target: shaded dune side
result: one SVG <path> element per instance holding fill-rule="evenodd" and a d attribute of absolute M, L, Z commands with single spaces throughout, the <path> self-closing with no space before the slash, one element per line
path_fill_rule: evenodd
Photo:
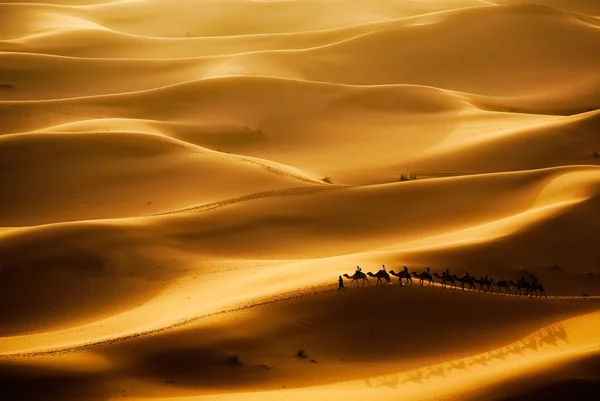
<path fill-rule="evenodd" d="M 256 192 L 300 186 L 309 186 L 321 182 L 295 169 L 271 162 L 216 152 L 159 135 L 119 132 L 93 133 L 29 134 L 0 136 L 0 152 L 5 155 L 0 163 L 0 185 L 13 189 L 2 196 L 0 203 L 3 212 L 0 218 L 0 226 L 12 226 L 42 224 L 64 221 L 139 216 L 183 208 L 191 204 L 217 201 Z"/>
<path fill-rule="evenodd" d="M 90 223 L 84 223 L 74 232 L 59 225 L 49 230 L 45 228 L 34 229 L 23 239 L 17 239 L 2 247 L 1 254 L 9 258 L 3 262 L 0 272 L 3 290 L 0 294 L 0 332 L 3 336 L 44 331 L 79 325 L 118 313 L 140 305 L 155 297 L 171 279 L 181 275 L 180 254 L 175 247 L 168 249 L 144 230 L 128 228 L 126 237 L 121 234 L 122 229 L 117 229 L 107 224 L 100 226 Z M 65 235 L 65 231 L 71 231 L 70 235 Z"/>
<path fill-rule="evenodd" d="M 64 322 L 77 316 L 94 317 L 101 301 L 80 284 L 93 279 L 111 285 L 122 280 L 125 284 L 110 293 L 102 291 L 113 303 L 118 299 L 131 299 L 175 278 L 179 270 L 169 270 L 167 262 L 184 266 L 216 258 L 265 259 L 263 258 L 298 259 L 336 256 L 429 237 L 449 231 L 465 229 L 537 208 L 574 201 L 570 208 L 584 207 L 577 216 L 587 216 L 587 225 L 568 231 L 550 226 L 536 244 L 545 249 L 547 260 L 565 253 L 566 248 L 560 245 L 578 242 L 580 247 L 594 242 L 589 223 L 600 218 L 593 210 L 598 206 L 599 177 L 597 168 L 561 168 L 527 172 L 487 175 L 324 191 L 305 195 L 279 196 L 245 201 L 199 213 L 187 213 L 132 220 L 105 222 L 77 222 L 10 230 L 1 234 L 0 255 L 3 265 L 0 277 L 7 291 L 2 292 L 2 328 L 25 327 L 37 329 L 46 322 Z M 339 273 L 339 265 L 316 269 L 313 281 L 318 284 Z M 600 257 L 595 250 L 579 255 L 581 262 L 590 263 Z M 436 207 L 438 191 L 446 193 L 444 210 Z M 128 278 L 139 286 L 136 294 L 121 277 Z M 505 253 L 518 261 L 519 254 L 509 247 Z M 411 252 L 409 244 L 395 248 L 407 254 Z M 461 249 L 460 242 L 455 245 L 440 243 L 445 248 Z M 480 208 L 480 199 L 489 199 L 485 209 Z M 532 223 L 526 219 L 518 224 L 526 227 Z M 29 297 L 30 290 L 36 290 L 36 298 Z M 462 239 L 482 241 L 476 236 Z M 12 326 L 17 316 L 20 324 Z M 54 315 L 47 314 L 48 310 L 55 310 Z"/>
<path fill-rule="evenodd" d="M 178 239 L 184 249 L 211 249 L 220 253 L 245 257 L 260 257 L 263 253 L 275 258 L 319 257 L 330 255 L 333 247 L 336 255 L 367 250 L 372 247 L 418 239 L 453 230 L 472 227 L 474 222 L 481 224 L 526 211 L 530 208 L 541 208 L 566 202 L 577 202 L 596 197 L 598 189 L 598 169 L 590 166 L 552 169 L 411 182 L 343 189 L 318 193 L 309 197 L 260 199 L 213 210 L 208 213 L 183 214 L 179 217 L 164 217 L 166 224 L 159 220 L 148 220 L 149 224 L 162 228 L 164 233 Z M 440 208 L 434 191 L 445 191 L 444 208 Z M 202 229 L 222 225 L 223 220 L 231 223 L 215 231 Z M 190 230 L 189 223 L 194 220 L 203 228 Z M 233 242 L 239 245 L 233 250 L 222 246 Z M 486 208 L 480 208 L 481 199 L 487 199 Z M 304 245 L 310 238 L 312 245 L 308 250 Z M 320 241 L 314 240 L 317 232 Z M 271 241 L 262 240 L 272 237 Z"/>
<path fill-rule="evenodd" d="M 517 128 L 511 131 L 496 134 L 490 129 L 489 135 L 481 135 L 463 142 L 450 139 L 423 153 L 412 161 L 394 166 L 393 171 L 413 171 L 424 175 L 447 171 L 463 171 L 480 173 L 525 170 L 564 165 L 600 164 L 600 159 L 593 155 L 600 147 L 600 137 L 596 134 L 600 128 L 600 110 L 526 128 Z"/>
<path fill-rule="evenodd" d="M 538 369 L 534 372 L 526 373 L 522 376 L 481 389 L 476 392 L 470 392 L 461 396 L 466 401 L 523 401 L 527 400 L 534 401 L 545 401 L 553 399 L 575 399 L 583 401 L 595 401 L 600 390 L 600 354 L 579 356 L 575 355 L 572 359 L 560 364 Z"/>
<path fill-rule="evenodd" d="M 600 219 L 599 200 L 595 197 L 576 206 L 554 211 L 553 214 L 540 216 L 529 221 L 521 221 L 518 227 L 508 232 L 481 238 L 467 232 L 458 231 L 446 242 L 432 238 L 428 246 L 413 246 L 409 244 L 400 244 L 396 246 L 399 251 L 393 252 L 388 251 L 361 256 L 360 260 L 365 264 L 374 265 L 398 266 L 407 265 L 416 272 L 430 265 L 435 272 L 448 268 L 457 275 L 463 275 L 466 270 L 477 275 L 488 274 L 492 277 L 499 277 L 504 274 L 508 279 L 516 279 L 522 275 L 534 274 L 542 281 L 548 294 L 557 295 L 582 295 L 597 294 L 600 281 L 600 256 L 596 250 L 595 222 Z M 572 252 L 581 246 L 586 252 Z M 507 225 L 516 224 L 508 220 Z"/>
<path fill-rule="evenodd" d="M 385 291 L 372 288 L 343 294 L 331 292 L 268 305 L 244 312 L 233 313 L 220 321 L 207 321 L 192 327 L 105 347 L 99 351 L 123 371 L 132 372 L 149 381 L 159 382 L 166 374 L 177 378 L 178 386 L 191 389 L 197 387 L 225 389 L 234 382 L 243 388 L 280 388 L 294 377 L 294 387 L 323 384 L 339 380 L 353 380 L 384 373 L 395 363 L 396 370 L 419 367 L 434 359 L 440 362 L 479 353 L 514 341 L 546 324 L 595 309 L 592 305 L 572 305 L 557 303 L 523 303 L 516 299 L 510 300 L 467 294 L 459 296 L 447 292 L 395 287 Z M 227 364 L 226 355 L 238 355 L 245 366 L 233 372 Z M 460 348 L 449 347 L 445 339 L 461 335 L 464 346 Z M 304 350 L 318 362 L 313 364 L 296 356 L 297 350 Z M 507 315 L 513 318 L 502 327 L 498 327 L 497 315 Z M 488 311 L 479 319 L 473 319 L 471 314 L 459 311 Z M 418 322 L 428 328 L 417 327 L 402 322 Z M 265 373 L 260 365 L 269 365 L 273 369 Z M 391 315 L 401 315 L 401 319 L 390 322 Z M 246 327 L 242 336 L 235 327 Z M 495 333 L 491 339 L 489 333 L 493 326 Z M 368 363 L 376 360 L 382 363 L 375 365 Z M 435 306 L 447 305 L 443 310 Z M 444 339 L 438 336 L 444 331 Z M 400 355 L 403 362 L 396 361 Z"/>
<path fill-rule="evenodd" d="M 0 383 L 0 388 L 13 389 L 24 383 L 35 384 L 39 391 L 53 388 L 55 394 L 69 395 L 67 379 L 71 379 L 86 397 L 95 394 L 114 395 L 125 393 L 133 397 L 188 396 L 226 392 L 233 385 L 242 390 L 273 390 L 320 385 L 425 367 L 433 363 L 450 370 L 452 360 L 502 347 L 504 352 L 511 353 L 507 345 L 548 324 L 595 309 L 593 305 L 529 302 L 470 294 L 455 294 L 438 290 L 392 287 L 384 290 L 372 288 L 341 293 L 332 292 L 312 295 L 207 319 L 188 327 L 102 346 L 89 353 L 80 352 L 82 361 L 91 357 L 102 362 L 102 369 L 85 368 L 60 356 L 32 359 L 0 359 L 0 371 L 9 373 Z M 237 354 L 243 366 L 231 366 L 226 358 Z M 43 365 L 53 361 L 62 361 L 63 369 L 57 367 L 51 370 Z M 316 363 L 295 355 L 302 348 Z M 473 369 L 477 361 L 467 359 L 462 369 Z M 463 338 L 460 348 L 448 339 L 456 336 Z M 373 305 L 397 305 L 393 308 L 372 307 Z M 511 316 L 500 324 L 497 316 Z M 523 353 L 524 345 L 511 351 Z M 25 394 L 39 394 L 32 389 Z M 18 365 L 27 363 L 27 370 Z M 402 319 L 390 319 L 398 314 Z"/>

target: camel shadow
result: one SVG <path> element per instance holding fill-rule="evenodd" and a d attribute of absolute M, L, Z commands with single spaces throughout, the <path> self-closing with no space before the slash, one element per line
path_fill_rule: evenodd
<path fill-rule="evenodd" d="M 516 355 L 523 355 L 524 353 L 524 349 L 517 343 L 518 344 L 513 344 L 508 346 L 508 353 Z"/>
<path fill-rule="evenodd" d="M 488 360 L 485 356 L 482 356 L 478 357 L 473 357 L 473 362 L 469 363 L 469 366 L 480 365 L 486 367 L 488 366 Z"/>
<path fill-rule="evenodd" d="M 402 384 L 409 383 L 413 383 L 422 384 L 425 378 L 423 373 L 419 370 L 414 374 L 407 373 L 407 377 L 402 383 Z"/>
<path fill-rule="evenodd" d="M 461 362 L 452 362 L 448 370 L 450 372 L 454 370 L 458 370 L 469 371 L 469 369 L 467 365 L 464 360 L 459 361 Z"/>
<path fill-rule="evenodd" d="M 397 389 L 397 387 L 401 384 L 399 375 L 395 374 L 396 375 L 388 375 L 383 377 L 379 383 L 375 380 L 371 378 L 365 380 L 366 384 L 371 388 L 385 387 L 389 387 L 393 389 Z"/>
<path fill-rule="evenodd" d="M 503 348 L 497 351 L 491 351 L 489 356 L 487 361 L 498 360 L 504 361 L 509 354 L 509 352 Z"/>
<path fill-rule="evenodd" d="M 444 378 L 445 376 L 445 371 L 443 366 L 441 365 L 433 365 L 435 366 L 431 366 L 428 368 L 428 372 L 424 378 L 429 379 L 436 376 Z"/>
<path fill-rule="evenodd" d="M 538 352 L 539 348 L 539 346 L 536 340 L 536 339 L 531 336 L 528 336 L 520 341 L 523 343 L 522 349 L 525 350 L 529 349 L 533 351 Z"/>
<path fill-rule="evenodd" d="M 551 345 L 557 347 L 560 340 L 562 340 L 568 344 L 567 334 L 563 326 L 558 324 L 545 327 L 541 333 L 537 333 L 537 335 L 540 339 L 540 345 L 543 344 Z"/>

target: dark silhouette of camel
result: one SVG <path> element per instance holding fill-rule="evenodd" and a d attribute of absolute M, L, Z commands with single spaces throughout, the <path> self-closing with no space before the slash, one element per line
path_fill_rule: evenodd
<path fill-rule="evenodd" d="M 492 280 L 488 278 L 483 277 L 479 279 L 476 279 L 472 280 L 480 286 L 479 291 L 481 291 L 483 290 L 483 286 L 486 286 L 486 290 L 483 291 L 489 291 L 493 292 L 493 284 Z"/>
<path fill-rule="evenodd" d="M 376 277 L 377 281 L 376 285 L 380 285 L 379 284 L 381 281 L 382 285 L 389 285 L 390 283 L 390 275 L 385 271 L 380 270 L 375 274 L 371 273 L 373 272 L 368 272 L 367 275 L 371 277 Z M 383 283 L 385 280 L 385 284 Z"/>
<path fill-rule="evenodd" d="M 542 284 L 537 281 L 535 281 L 530 285 L 529 294 L 530 295 L 536 294 L 534 295 L 537 297 L 542 295 L 545 297 L 547 297 L 545 290 Z M 538 292 L 539 290 L 539 294 L 538 296 Z"/>
<path fill-rule="evenodd" d="M 433 274 L 433 276 L 441 280 L 441 284 L 443 288 L 446 288 L 446 283 L 450 284 L 453 286 L 451 287 L 456 287 L 456 282 L 453 275 L 443 272 L 441 276 L 437 273 L 437 272 Z"/>
<path fill-rule="evenodd" d="M 455 280 L 460 282 L 460 286 L 463 291 L 465 288 L 465 284 L 468 283 L 469 285 L 469 290 L 473 289 L 474 291 L 475 287 L 475 280 L 473 277 L 467 276 L 459 277 L 455 275 L 454 276 Z"/>
<path fill-rule="evenodd" d="M 358 281 L 362 279 L 362 286 L 364 286 L 366 282 L 367 286 L 369 282 L 366 274 L 362 272 L 355 272 L 353 276 L 349 276 L 348 274 L 344 274 L 343 276 L 348 279 L 352 280 L 350 284 L 351 287 L 352 285 L 355 281 L 358 287 Z"/>
<path fill-rule="evenodd" d="M 496 283 L 495 284 L 493 280 L 492 278 L 492 283 L 496 285 L 497 289 L 498 287 L 498 292 L 500 292 L 500 288 L 502 288 L 504 289 L 504 293 L 507 293 L 511 291 L 511 286 L 509 282 L 505 280 L 500 280 Z"/>
<path fill-rule="evenodd" d="M 391 272 L 390 270 L 390 275 L 398 277 L 398 281 L 401 285 L 402 283 L 401 279 L 406 279 L 406 284 L 407 286 L 410 281 L 410 285 L 412 285 L 412 278 L 410 274 L 406 271 L 402 270 L 398 273 L 395 273 L 393 269 Z"/>
<path fill-rule="evenodd" d="M 531 284 L 528 282 L 519 281 L 516 283 L 512 280 L 508 281 L 512 287 L 515 288 L 515 294 L 516 294 L 518 290 L 520 296 L 523 295 L 521 290 L 525 290 L 525 296 L 529 295 L 531 288 Z"/>
<path fill-rule="evenodd" d="M 433 277 L 431 274 L 432 273 L 422 272 L 420 273 L 412 272 L 412 275 L 416 278 L 418 278 L 421 285 L 423 286 L 424 284 L 424 280 L 428 280 L 428 286 L 434 284 Z"/>

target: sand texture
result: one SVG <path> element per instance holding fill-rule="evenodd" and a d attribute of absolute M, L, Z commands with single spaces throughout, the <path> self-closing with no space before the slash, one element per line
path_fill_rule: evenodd
<path fill-rule="evenodd" d="M 596 0 L 176 0 L 58 0 L 0 2 L 0 401 L 114 401 L 429 400 L 504 401 L 597 400 L 600 388 L 600 1 Z M 516 288 L 445 288 L 439 279 L 402 285 L 395 276 L 387 286 L 370 277 L 367 286 L 344 278 L 346 290 L 338 290 L 338 276 L 356 271 L 377 272 L 384 263 L 389 271 L 432 272 L 500 279 L 539 278 L 548 296 L 520 296 Z"/>

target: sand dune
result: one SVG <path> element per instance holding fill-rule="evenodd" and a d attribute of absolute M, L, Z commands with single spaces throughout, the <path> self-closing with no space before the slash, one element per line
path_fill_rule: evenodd
<path fill-rule="evenodd" d="M 24 182 L 29 183 L 5 195 L 3 207 L 6 213 L 1 220 L 2 226 L 40 224 L 52 222 L 147 215 L 186 207 L 192 198 L 200 203 L 244 195 L 248 191 L 257 192 L 294 186 L 324 183 L 297 170 L 266 161 L 216 152 L 163 136 L 111 131 L 94 133 L 27 134 L 3 136 L 0 140 L 0 150 L 9 156 L 4 158 L 0 181 L 8 185 Z M 214 176 L 222 177 L 223 181 L 215 183 Z"/>
<path fill-rule="evenodd" d="M 11 400 L 322 400 L 522 400 L 585 399 L 599 389 L 600 258 L 596 228 L 600 220 L 600 52 L 600 5 L 595 0 L 431 0 L 417 1 L 301 0 L 297 1 L 207 0 L 61 0 L 46 2 L 0 2 L 0 395 L 11 394 Z M 391 286 L 380 286 L 372 276 L 368 286 L 337 291 L 336 278 L 358 266 L 375 273 L 383 263 L 391 270 L 468 272 L 515 280 L 522 275 L 540 278 L 548 297 L 524 297 L 511 293 L 441 288 L 441 284 L 401 286 L 393 276 Z"/>
<path fill-rule="evenodd" d="M 530 96 L 536 92 L 545 92 L 546 86 L 569 81 L 577 85 L 574 101 L 580 105 L 579 112 L 598 108 L 597 96 L 600 86 L 600 77 L 594 67 L 600 60 L 595 52 L 600 36 L 598 25 L 585 22 L 567 13 L 532 5 L 469 8 L 434 16 L 426 15 L 407 26 L 379 30 L 331 45 L 296 51 L 269 51 L 223 56 L 164 60 L 160 62 L 149 63 L 145 60 L 97 60 L 62 58 L 21 54 L 2 54 L 6 84 L 17 88 L 8 94 L 12 97 L 36 82 L 31 67 L 25 69 L 23 64 L 42 58 L 48 63 L 43 86 L 58 85 L 65 96 L 94 95 L 153 88 L 157 86 L 154 82 L 159 72 L 165 84 L 173 84 L 193 80 L 235 75 L 254 75 L 361 85 L 398 83 L 431 86 L 489 96 Z M 127 79 L 127 74 L 148 75 L 145 80 Z M 90 83 L 82 86 L 80 73 L 84 70 Z M 478 21 L 466 29 L 465 21 Z M 121 79 L 116 82 L 112 79 L 117 71 Z M 456 58 L 455 53 L 475 56 Z M 553 35 L 560 37 L 559 41 L 547 39 Z M 587 81 L 585 88 L 576 84 Z M 528 40 L 518 40 L 526 35 Z M 49 90 L 58 92 L 56 86 Z M 558 107 L 556 113 L 565 110 Z"/>
<path fill-rule="evenodd" d="M 0 250 L 4 267 L 5 283 L 12 288 L 35 290 L 28 283 L 36 272 L 50 275 L 43 283 L 55 280 L 62 284 L 64 277 L 53 272 L 64 270 L 64 260 L 69 260 L 69 270 L 82 275 L 63 283 L 66 287 L 98 279 L 112 281 L 122 276 L 135 278 L 141 290 L 155 286 L 151 276 L 173 275 L 164 263 L 198 264 L 198 274 L 211 272 L 196 258 L 201 257 L 211 266 L 224 257 L 243 267 L 245 259 L 310 260 L 301 266 L 306 284 L 314 285 L 325 281 L 345 264 L 370 262 L 369 252 L 387 244 L 395 250 L 394 260 L 402 261 L 403 253 L 411 265 L 443 264 L 459 268 L 453 257 L 441 258 L 435 254 L 466 248 L 475 256 L 478 252 L 468 248 L 495 241 L 503 248 L 504 258 L 513 262 L 493 268 L 493 273 L 515 275 L 523 265 L 537 274 L 558 294 L 572 293 L 575 287 L 590 290 L 591 285 L 576 287 L 590 270 L 585 267 L 597 260 L 598 252 L 590 252 L 596 238 L 580 219 L 597 217 L 600 174 L 597 168 L 563 168 L 523 173 L 515 173 L 420 181 L 381 186 L 273 194 L 268 197 L 245 200 L 225 206 L 143 219 L 93 223 L 77 222 L 14 230 L 4 234 Z M 46 297 L 40 291 L 34 300 L 20 292 L 3 293 L 6 305 L 17 306 L 22 319 L 36 321 L 39 311 L 49 307 L 56 291 L 63 293 L 69 308 L 78 300 L 82 300 L 78 308 L 92 314 L 90 306 L 100 301 L 93 291 L 84 296 L 76 291 L 64 293 L 60 285 L 48 287 Z M 297 266 L 290 262 L 287 267 L 265 268 L 244 283 L 276 281 L 279 289 L 298 285 Z M 487 259 L 477 258 L 472 270 L 483 275 L 499 256 L 491 252 Z M 566 274 L 553 274 L 550 263 L 572 263 Z M 588 247 L 588 253 L 569 257 L 570 243 Z M 434 193 L 445 192 L 445 207 L 437 209 Z M 481 198 L 490 199 L 485 209 L 476 207 Z M 528 237 L 526 250 L 521 249 L 519 237 Z M 221 275 L 236 277 L 238 272 L 221 272 L 213 267 Z M 392 255 L 373 255 L 379 263 Z M 337 262 L 322 258 L 329 258 L 349 254 Z M 11 314 L 5 313 L 4 323 L 9 327 Z M 125 287 L 121 296 L 131 296 L 131 289 Z M 204 283 L 216 292 L 212 279 Z M 235 300 L 249 296 L 250 295 L 232 294 Z M 90 263 L 97 265 L 100 271 L 89 269 Z M 566 233 L 564 227 L 581 227 Z M 179 315 L 170 315 L 167 320 L 175 319 Z M 67 311 L 53 305 L 62 314 Z M 340 209 L 341 201 L 348 205 Z M 25 313 L 31 307 L 31 317 Z M 468 261 L 463 267 L 472 268 Z M 33 286 L 41 281 L 31 280 Z M 266 284 L 261 290 L 270 290 Z"/>
<path fill-rule="evenodd" d="M 31 24 L 37 14 L 45 12 L 93 22 L 107 29 L 142 36 L 167 37 L 182 37 L 195 36 L 199 37 L 289 33 L 331 29 L 434 12 L 490 4 L 480 0 L 443 0 L 414 2 L 410 4 L 400 4 L 386 0 L 373 1 L 366 4 L 358 0 L 279 2 L 272 4 L 268 2 L 236 0 L 219 1 L 211 0 L 182 0 L 174 7 L 164 0 L 144 1 L 144 8 L 131 1 L 118 1 L 102 3 L 82 8 L 48 4 L 43 5 L 11 4 L 5 8 L 13 13 L 11 20 Z M 135 13 L 140 17 L 135 19 L 118 17 Z M 315 14 L 328 14 L 327 18 L 314 18 Z M 52 20 L 44 23 L 52 29 Z M 200 3 L 203 10 L 197 10 Z M 14 28 L 6 31 L 15 32 Z"/>

